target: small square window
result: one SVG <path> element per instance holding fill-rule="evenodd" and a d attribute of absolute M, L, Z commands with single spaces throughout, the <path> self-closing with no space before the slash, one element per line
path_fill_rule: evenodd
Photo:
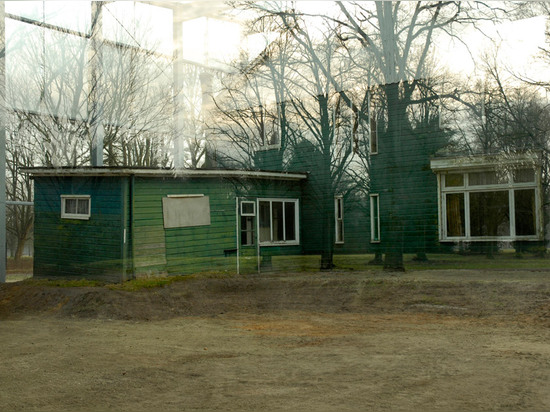
<path fill-rule="evenodd" d="M 67 219 L 76 219 L 87 220 L 90 218 L 91 202 L 89 195 L 61 195 L 61 217 Z"/>
<path fill-rule="evenodd" d="M 241 204 L 241 216 L 255 216 L 255 202 L 251 201 L 242 201 Z"/>

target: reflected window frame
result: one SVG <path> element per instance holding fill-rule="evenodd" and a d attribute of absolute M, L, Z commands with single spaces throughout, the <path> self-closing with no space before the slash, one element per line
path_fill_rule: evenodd
<path fill-rule="evenodd" d="M 439 205 L 440 241 L 498 241 L 539 240 L 543 239 L 542 208 L 540 181 L 540 167 L 516 167 L 509 170 L 497 170 L 497 166 L 488 166 L 471 170 L 455 167 L 439 173 Z M 497 193 L 506 193 L 507 198 L 505 207 L 499 206 L 501 221 L 495 221 L 493 227 L 473 227 L 475 220 L 479 220 L 480 216 L 472 216 L 476 209 L 472 207 L 473 197 L 479 200 L 485 194 L 487 199 L 498 197 Z M 520 193 L 524 194 L 531 192 L 522 199 L 531 198 L 529 205 L 531 210 L 524 210 L 526 205 L 516 205 Z M 463 204 L 454 212 L 449 209 L 452 199 L 462 198 Z M 451 213 L 460 214 L 461 222 L 454 222 L 451 218 Z M 521 222 L 517 219 L 530 219 L 530 222 Z M 459 223 L 462 230 L 455 230 Z M 518 174 L 524 177 L 518 179 Z"/>
<path fill-rule="evenodd" d="M 66 219 L 89 220 L 91 216 L 91 195 L 60 195 L 61 205 L 61 218 Z M 69 202 L 74 202 L 74 211 L 70 210 L 68 206 Z"/>
<path fill-rule="evenodd" d="M 258 241 L 260 246 L 291 246 L 300 244 L 300 234 L 299 203 L 299 199 L 279 198 L 257 198 L 257 225 Z M 293 206 L 293 212 L 294 216 L 288 221 L 287 211 L 290 210 L 287 206 Z M 291 230 L 294 239 L 289 239 L 287 225 Z M 280 204 L 281 208 L 276 210 L 273 206 Z"/>

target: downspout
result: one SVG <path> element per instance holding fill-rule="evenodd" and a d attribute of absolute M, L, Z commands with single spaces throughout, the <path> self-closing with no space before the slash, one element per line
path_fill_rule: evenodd
<path fill-rule="evenodd" d="M 240 272 L 240 254 L 239 243 L 240 245 L 239 238 L 239 197 L 236 197 L 236 256 L 237 264 L 236 262 L 237 268 L 237 273 L 239 276 Z"/>
<path fill-rule="evenodd" d="M 122 261 L 121 268 L 121 282 L 127 281 L 127 267 L 128 251 L 127 247 L 128 235 L 127 223 L 128 213 L 128 188 L 129 182 L 121 178 L 121 226 L 123 230 L 122 232 L 121 247 L 121 257 Z"/>
<path fill-rule="evenodd" d="M 129 200 L 128 204 L 129 214 L 129 233 L 127 237 L 127 241 L 129 242 L 127 249 L 130 253 L 129 260 L 130 258 L 130 263 L 131 275 L 134 279 L 136 275 L 135 266 L 135 262 L 134 255 L 135 257 L 134 244 L 134 196 L 135 176 L 136 175 L 132 174 L 129 180 Z"/>
<path fill-rule="evenodd" d="M 259 201 L 260 200 L 256 199 L 256 222 L 257 226 L 256 233 L 257 256 L 257 268 L 258 274 L 261 274 L 261 263 L 260 258 L 261 260 L 260 253 L 260 238 L 259 207 Z"/>

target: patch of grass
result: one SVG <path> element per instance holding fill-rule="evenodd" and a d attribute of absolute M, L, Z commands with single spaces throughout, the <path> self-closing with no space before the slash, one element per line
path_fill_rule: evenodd
<path fill-rule="evenodd" d="M 23 284 L 28 285 L 35 286 L 58 287 L 94 287 L 103 286 L 104 282 L 88 279 L 34 279 L 33 278 L 22 281 Z"/>
<path fill-rule="evenodd" d="M 544 269 L 550 268 L 550 259 L 537 257 L 525 254 L 523 259 L 517 259 L 514 252 L 505 252 L 495 253 L 491 260 L 482 254 L 474 255 L 444 254 L 427 254 L 428 261 L 421 261 L 415 260 L 415 254 L 404 254 L 404 265 L 407 271 L 459 269 L 519 269 L 523 270 Z M 271 268 L 262 270 L 264 272 L 318 272 L 320 267 L 320 255 L 296 255 L 294 256 L 273 256 Z M 334 255 L 335 272 L 340 270 L 349 271 L 359 271 L 382 272 L 384 268 L 380 265 L 373 265 L 369 264 L 375 256 L 371 254 L 352 254 L 350 255 Z M 255 266 L 249 273 L 256 272 Z"/>
<path fill-rule="evenodd" d="M 136 291 L 144 289 L 162 288 L 175 282 L 180 282 L 193 280 L 201 278 L 214 279 L 220 279 L 232 277 L 236 275 L 222 272 L 204 272 L 188 275 L 176 275 L 160 276 L 142 277 L 126 281 L 127 282 L 105 285 L 108 289 L 113 290 Z"/>
<path fill-rule="evenodd" d="M 163 287 L 172 283 L 178 278 L 184 276 L 172 276 L 170 277 L 148 277 L 133 279 L 122 283 L 114 284 L 110 284 L 106 286 L 108 289 L 115 290 L 135 291 L 143 289 L 147 289 L 158 288 Z"/>

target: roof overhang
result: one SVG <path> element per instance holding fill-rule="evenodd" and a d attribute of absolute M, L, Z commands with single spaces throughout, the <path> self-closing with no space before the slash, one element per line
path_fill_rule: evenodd
<path fill-rule="evenodd" d="M 541 160 L 539 154 L 501 154 L 497 155 L 481 155 L 475 156 L 447 157 L 435 158 L 430 161 L 430 167 L 435 172 L 439 172 L 465 170 L 495 169 L 505 167 L 533 167 L 541 165 Z"/>
<path fill-rule="evenodd" d="M 34 168 L 25 168 L 21 169 L 22 172 L 27 173 L 34 177 L 86 177 L 119 176 L 154 177 L 175 178 L 207 178 L 230 179 L 258 179 L 281 180 L 292 180 L 297 181 L 304 180 L 308 177 L 306 173 L 298 173 L 270 171 L 234 170 L 212 169 L 185 169 L 181 170 L 169 169 L 137 168 L 84 167 L 80 168 L 53 168 L 38 167 Z"/>

